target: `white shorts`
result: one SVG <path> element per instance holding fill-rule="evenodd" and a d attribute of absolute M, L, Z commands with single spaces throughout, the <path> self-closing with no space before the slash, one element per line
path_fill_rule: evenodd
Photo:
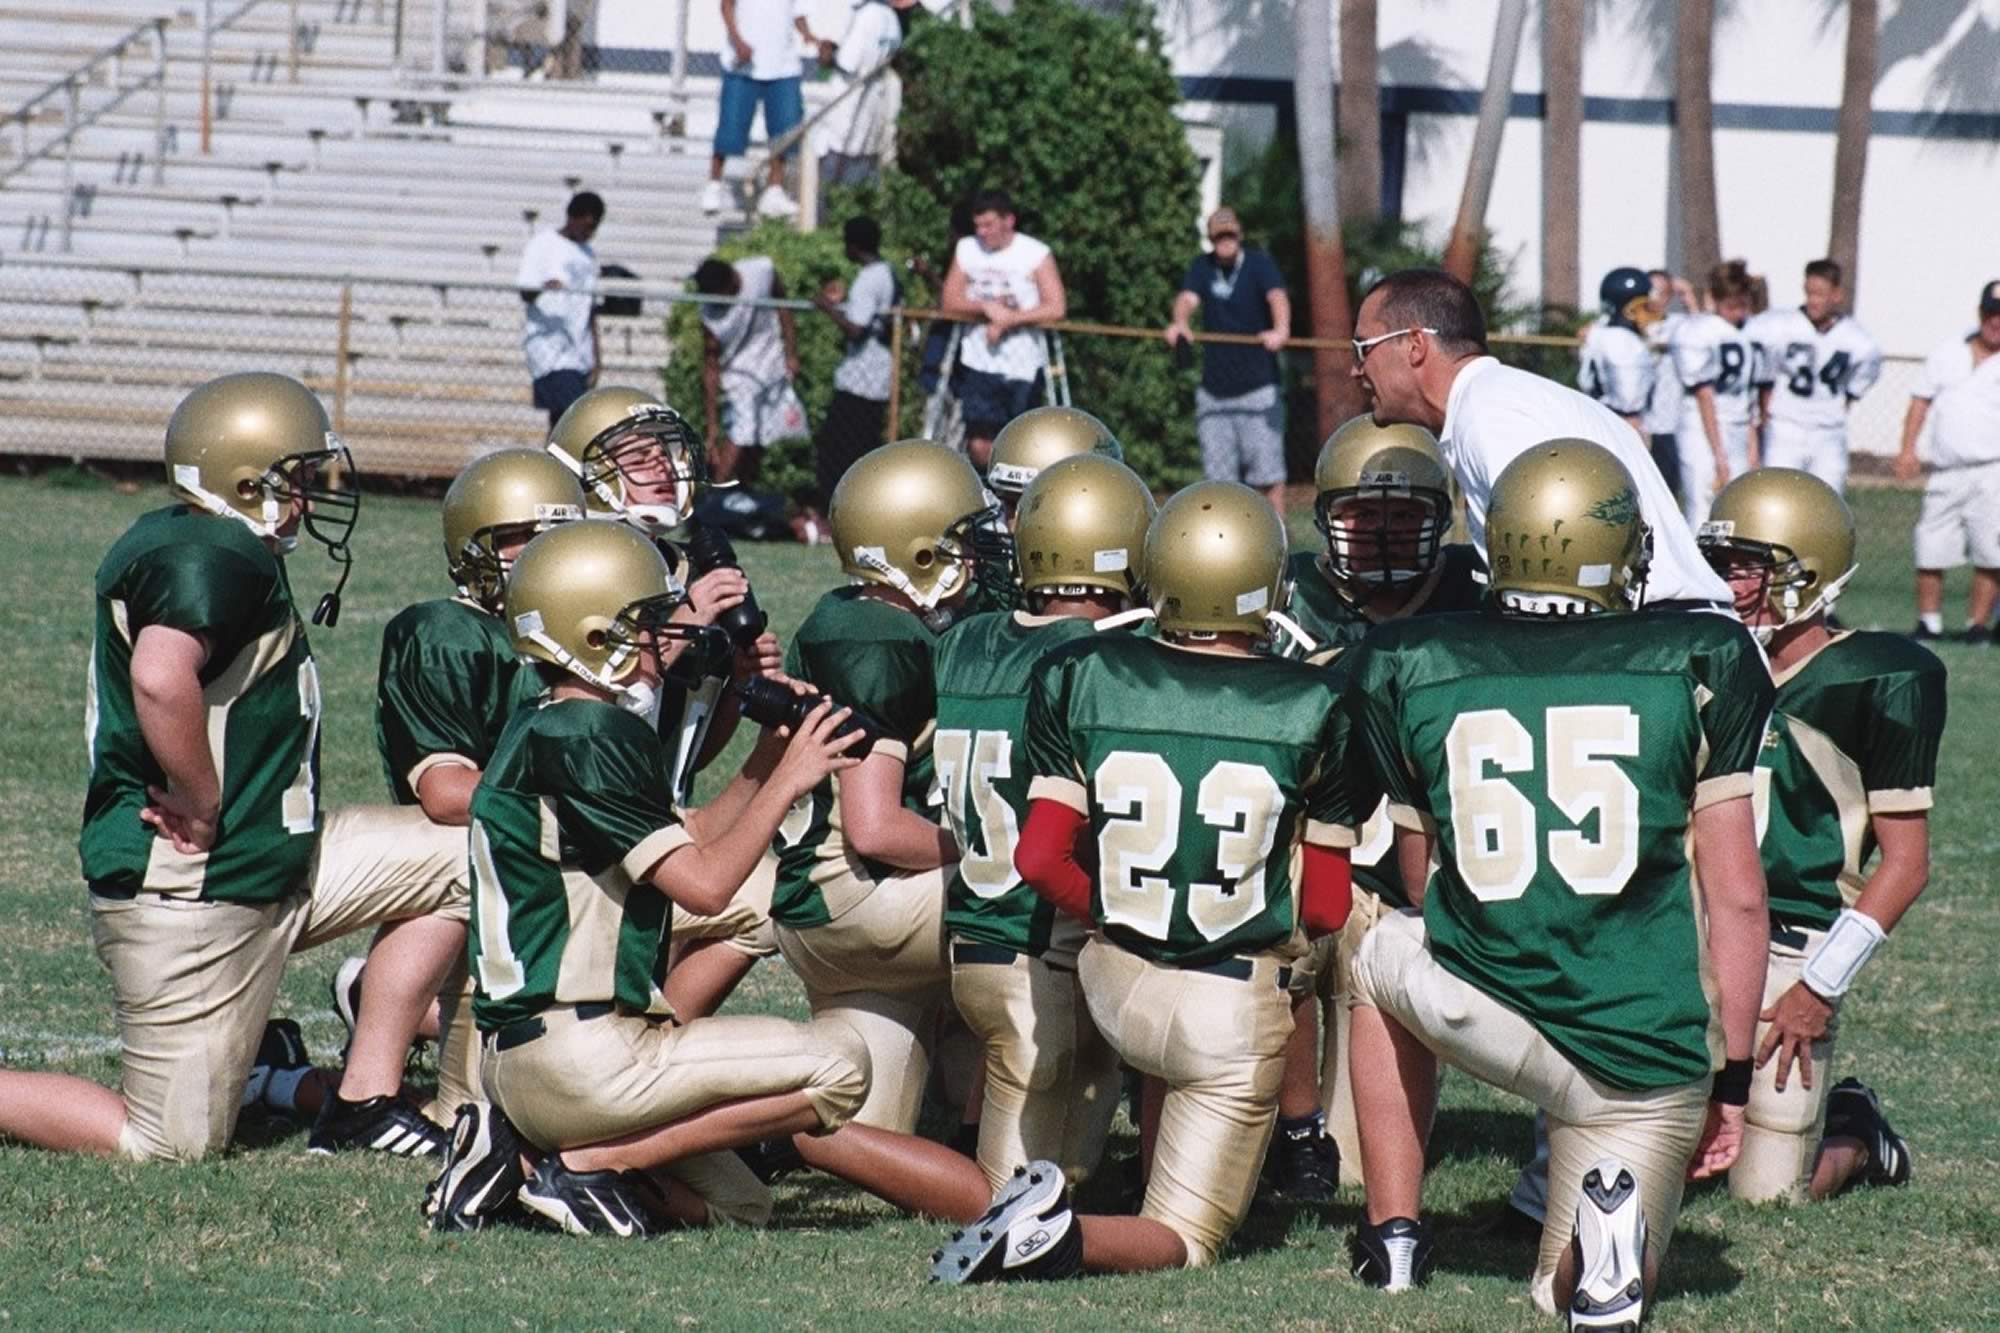
<path fill-rule="evenodd" d="M 1835 429 L 1808 427 L 1775 419 L 1767 425 L 1763 439 L 1762 465 L 1793 468 L 1811 472 L 1843 496 L 1848 469 L 1848 436 L 1844 425 Z"/>
<path fill-rule="evenodd" d="M 1714 454 L 1706 432 L 1697 416 L 1691 425 L 1685 422 L 1675 437 L 1680 474 L 1680 492 L 1684 513 L 1690 526 L 1697 529 L 1708 517 L 1716 490 Z M 1719 423 L 1731 481 L 1749 471 L 1749 424 L 1733 425 Z"/>
<path fill-rule="evenodd" d="M 1970 563 L 1981 569 L 2000 569 L 2000 461 L 1936 470 L 1927 480 L 1913 537 L 1916 567 L 1925 570 L 1942 570 Z"/>

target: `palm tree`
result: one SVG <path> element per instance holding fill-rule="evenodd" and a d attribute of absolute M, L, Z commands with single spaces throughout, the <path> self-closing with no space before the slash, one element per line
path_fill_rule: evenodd
<path fill-rule="evenodd" d="M 1542 305 L 1573 310 L 1580 304 L 1579 257 L 1580 168 L 1582 112 L 1582 63 L 1585 35 L 1584 0 L 1545 0 L 1542 9 L 1542 49 L 1544 96 L 1542 135 Z"/>
<path fill-rule="evenodd" d="M 1674 135 L 1680 185 L 1682 270 L 1699 286 L 1719 261 L 1721 253 L 1713 139 L 1712 54 L 1716 0 L 1679 0 L 1675 63 Z"/>
<path fill-rule="evenodd" d="M 1871 95 L 1876 73 L 1879 43 L 1878 0 L 1850 0 L 1837 133 L 1829 249 L 1830 256 L 1842 266 L 1850 308 L 1857 290 L 1858 246 L 1868 143 L 1871 126 Z"/>
<path fill-rule="evenodd" d="M 1443 261 L 1443 268 L 1467 283 L 1474 277 L 1486 211 L 1496 171 L 1525 17 L 1526 0 L 1499 0 L 1493 45 L 1460 206 Z"/>
<path fill-rule="evenodd" d="M 1333 0 L 1297 0 L 1294 6 L 1295 110 L 1301 174 L 1301 200 L 1305 229 L 1305 254 L 1313 331 L 1318 338 L 1336 339 L 1352 336 L 1339 208 L 1339 158 L 1333 120 L 1334 94 L 1332 79 Z M 1313 353 L 1319 434 L 1326 437 L 1357 408 L 1359 393 L 1348 377 L 1346 359 L 1335 348 L 1319 348 Z"/>
<path fill-rule="evenodd" d="M 1339 192 L 1343 220 L 1372 222 L 1380 217 L 1382 167 L 1381 162 L 1377 20 L 1377 0 L 1340 0 L 1339 33 L 1340 82 L 1338 92 L 1338 127 L 1341 138 Z"/>

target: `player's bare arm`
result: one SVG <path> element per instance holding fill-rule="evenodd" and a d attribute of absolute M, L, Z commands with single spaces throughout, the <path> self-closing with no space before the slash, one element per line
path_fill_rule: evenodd
<path fill-rule="evenodd" d="M 879 748 L 842 776 L 839 786 L 840 809 L 847 840 L 858 854 L 905 870 L 922 871 L 954 863 L 961 854 L 949 830 L 904 807 L 902 793 L 905 765 L 902 757 Z"/>
<path fill-rule="evenodd" d="M 1749 794 L 1706 805 L 1693 814 L 1694 864 L 1706 901 L 1709 958 L 1719 994 L 1718 1009 L 1725 1042 L 1725 1078 L 1733 1068 L 1744 1069 L 1750 1059 L 1769 951 L 1769 924 L 1763 872 L 1756 845 L 1755 816 Z M 1745 1106 L 1711 1100 L 1708 1120 L 1689 1175 L 1700 1180 L 1727 1170 L 1741 1149 Z"/>
<path fill-rule="evenodd" d="M 214 843 L 221 804 L 221 785 L 209 747 L 207 717 L 199 675 L 209 653 L 201 636 L 163 625 L 143 627 L 134 644 L 131 667 L 135 711 L 146 744 L 167 777 L 167 788 L 149 787 L 150 802 L 140 817 L 172 841 L 177 852 L 193 855 L 207 850 Z"/>

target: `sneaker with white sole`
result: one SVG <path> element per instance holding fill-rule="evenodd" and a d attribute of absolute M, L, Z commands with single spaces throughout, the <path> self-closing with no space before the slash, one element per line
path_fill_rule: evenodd
<path fill-rule="evenodd" d="M 1634 1174 L 1617 1158 L 1604 1158 L 1584 1174 L 1577 1205 L 1575 1239 L 1579 1260 L 1577 1287 L 1570 1303 L 1568 1326 L 1570 1330 L 1613 1330 L 1619 1333 L 1636 1333 L 1643 1318 L 1645 1297 L 1644 1272 L 1647 1226 Z"/>
<path fill-rule="evenodd" d="M 726 185 L 721 180 L 710 180 L 704 185 L 699 198 L 699 206 L 704 214 L 713 215 L 722 211 L 730 205 L 730 194 Z"/>
<path fill-rule="evenodd" d="M 640 1191 L 626 1173 L 609 1170 L 578 1172 L 565 1167 L 556 1152 L 545 1156 L 517 1192 L 522 1206 L 570 1235 L 608 1234 L 633 1239 L 646 1238 L 649 1230 L 648 1214 Z"/>
<path fill-rule="evenodd" d="M 1082 1230 L 1070 1208 L 1064 1174 L 1055 1162 L 1039 1161 L 1017 1168 L 1013 1176 L 1001 1186 L 987 1212 L 957 1232 L 932 1257 L 930 1281 L 954 1284 L 1025 1280 L 1061 1280 L 1077 1275 L 1082 1267 Z"/>
<path fill-rule="evenodd" d="M 759 196 L 756 209 L 759 216 L 774 219 L 785 219 L 798 216 L 799 208 L 781 186 L 773 184 L 766 187 Z"/>
<path fill-rule="evenodd" d="M 373 1150 L 397 1156 L 420 1157 L 441 1154 L 447 1143 L 446 1132 L 412 1107 L 389 1095 L 378 1095 L 354 1103 L 330 1093 L 318 1113 L 308 1139 L 308 1152 L 324 1156 L 346 1151 Z"/>
<path fill-rule="evenodd" d="M 1428 1280 L 1434 1258 L 1434 1244 L 1428 1223 L 1405 1217 L 1396 1217 L 1374 1224 L 1363 1221 L 1358 1227 L 1350 1248 L 1351 1272 L 1358 1279 L 1391 1294 L 1412 1289 Z"/>
<path fill-rule="evenodd" d="M 498 1107 L 469 1101 L 458 1108 L 442 1167 L 425 1192 L 424 1211 L 432 1230 L 450 1232 L 477 1230 L 512 1210 L 526 1177 L 520 1164 L 521 1142 L 512 1124 Z"/>

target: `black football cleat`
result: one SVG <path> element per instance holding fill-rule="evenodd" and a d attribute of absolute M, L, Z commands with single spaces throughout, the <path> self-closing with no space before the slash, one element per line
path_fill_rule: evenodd
<path fill-rule="evenodd" d="M 1912 1158 L 1906 1141 L 1896 1133 L 1884 1116 L 1877 1093 L 1857 1078 L 1849 1077 L 1839 1081 L 1829 1093 L 1823 1138 L 1852 1137 L 1860 1140 L 1867 1149 L 1869 1161 L 1862 1179 L 1865 1184 L 1881 1186 L 1900 1186 L 1908 1183 L 1912 1175 Z"/>
<path fill-rule="evenodd" d="M 442 1154 L 447 1144 L 446 1132 L 399 1099 L 382 1094 L 359 1102 L 349 1102 L 330 1092 L 316 1118 L 308 1139 L 308 1152 L 325 1155 L 346 1151 L 373 1150 L 399 1156 L 422 1157 Z"/>
<path fill-rule="evenodd" d="M 520 1164 L 521 1142 L 510 1121 L 498 1107 L 470 1102 L 459 1106 L 440 1170 L 425 1192 L 424 1212 L 433 1230 L 448 1232 L 474 1231 L 514 1210 L 525 1176 Z"/>
<path fill-rule="evenodd" d="M 1017 1168 L 1012 1178 L 1001 1186 L 987 1212 L 954 1234 L 932 1257 L 930 1281 L 956 1284 L 1026 1280 L 1043 1281 L 1062 1280 L 1079 1274 L 1082 1264 L 1082 1231 L 1070 1207 L 1064 1173 L 1055 1162 L 1039 1161 Z"/>
<path fill-rule="evenodd" d="M 641 1192 L 627 1173 L 608 1170 L 578 1172 L 563 1166 L 558 1153 L 549 1153 L 519 1189 L 518 1198 L 523 1207 L 570 1235 L 613 1235 L 630 1239 L 644 1239 L 649 1233 L 649 1215 Z"/>
<path fill-rule="evenodd" d="M 1351 1246 L 1352 1273 L 1360 1281 L 1392 1293 L 1411 1289 L 1427 1281 L 1434 1262 L 1434 1242 L 1429 1224 L 1399 1216 L 1378 1224 L 1360 1223 Z"/>
<path fill-rule="evenodd" d="M 1340 1154 L 1336 1142 L 1316 1124 L 1295 1132 L 1280 1127 L 1273 1137 L 1265 1164 L 1265 1182 L 1270 1194 L 1285 1200 L 1302 1203 L 1323 1203 L 1331 1201 L 1338 1192 Z"/>

